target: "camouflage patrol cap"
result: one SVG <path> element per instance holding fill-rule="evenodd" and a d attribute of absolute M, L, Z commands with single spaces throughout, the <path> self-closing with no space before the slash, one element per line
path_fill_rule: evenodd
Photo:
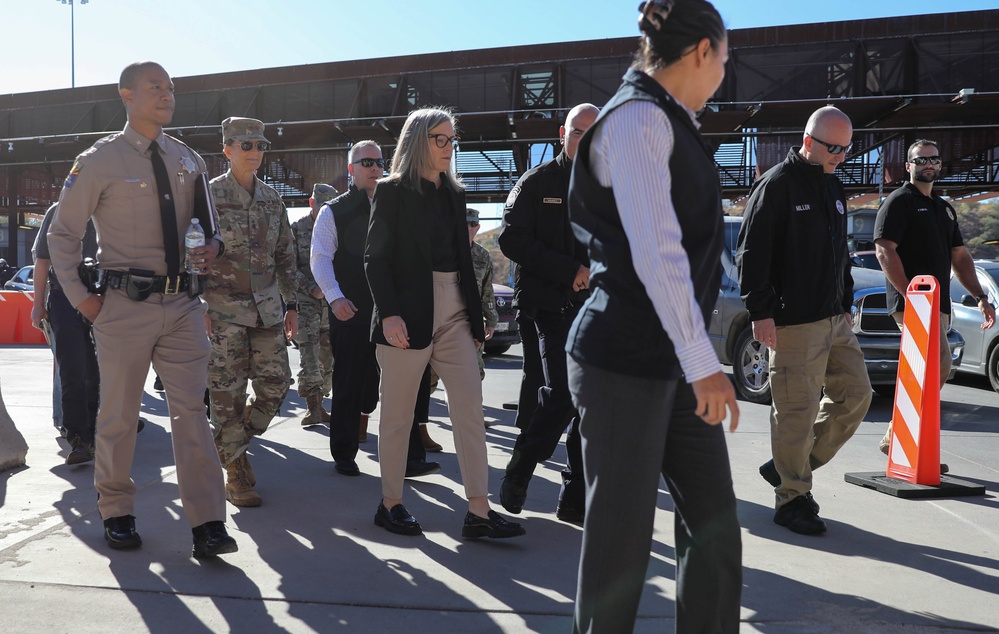
<path fill-rule="evenodd" d="M 466 221 L 479 220 L 479 211 L 475 209 L 471 208 L 466 208 Z"/>
<path fill-rule="evenodd" d="M 339 193 L 333 186 L 323 183 L 315 183 L 313 190 L 312 197 L 315 202 L 319 204 L 325 203 L 339 195 Z"/>
<path fill-rule="evenodd" d="M 263 135 L 264 129 L 264 123 L 257 119 L 241 117 L 229 117 L 222 122 L 223 141 L 225 145 L 235 141 L 270 141 Z"/>

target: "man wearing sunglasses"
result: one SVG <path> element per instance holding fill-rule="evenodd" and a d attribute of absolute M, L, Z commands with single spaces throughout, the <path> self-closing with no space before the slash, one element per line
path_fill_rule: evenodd
<path fill-rule="evenodd" d="M 263 434 L 278 411 L 292 381 L 286 342 L 297 334 L 296 261 L 294 239 L 285 207 L 279 194 L 255 175 L 270 144 L 264 134 L 264 123 L 252 118 L 230 117 L 222 123 L 223 151 L 230 162 L 230 170 L 210 182 L 211 194 L 219 215 L 219 229 L 227 245 L 226 258 L 215 265 L 205 285 L 212 350 L 209 372 L 213 431 L 219 456 L 226 471 L 226 496 L 235 506 L 260 506 L 261 497 L 254 487 L 257 480 L 246 455 L 252 437 Z M 247 401 L 247 389 L 252 381 L 253 396 Z"/>
<path fill-rule="evenodd" d="M 585 246 L 575 238 L 569 221 L 568 191 L 572 162 L 580 140 L 600 112 L 591 104 L 580 104 L 571 109 L 559 131 L 563 151 L 557 157 L 524 173 L 508 196 L 504 212 L 504 228 L 498 239 L 502 252 L 516 264 L 513 304 L 517 309 L 524 350 L 524 374 L 518 407 L 517 425 L 521 429 L 500 490 L 500 501 L 507 512 L 519 514 L 525 502 L 529 483 L 538 464 L 550 458 L 567 428 L 567 467 L 562 473 L 563 483 L 556 508 L 556 516 L 563 521 L 582 523 L 585 507 L 585 490 L 577 412 L 569 393 L 565 345 L 572 322 L 588 295 L 589 261 Z"/>
<path fill-rule="evenodd" d="M 933 183 L 941 176 L 942 162 L 937 144 L 931 140 L 919 139 L 908 148 L 906 166 L 910 180 L 887 197 L 880 207 L 875 224 L 874 235 L 877 256 L 886 277 L 887 308 L 901 329 L 905 304 L 905 292 L 911 279 L 918 275 L 933 275 L 939 284 L 940 314 L 940 388 L 944 385 L 950 373 L 952 361 L 946 333 L 950 322 L 951 306 L 949 282 L 952 269 L 962 285 L 974 295 L 983 316 L 982 329 L 991 328 L 995 321 L 995 310 L 979 282 L 972 257 L 964 244 L 954 208 L 938 195 L 933 194 Z M 891 439 L 891 424 L 880 442 L 880 450 L 887 455 Z"/>
<path fill-rule="evenodd" d="M 824 533 L 827 525 L 818 517 L 819 505 L 812 496 L 812 471 L 829 462 L 858 428 L 868 408 L 872 394 L 864 359 L 850 323 L 853 283 L 847 245 L 845 190 L 833 172 L 851 150 L 852 124 L 846 114 L 829 105 L 814 112 L 807 122 L 801 147 L 792 147 L 784 161 L 766 172 L 751 189 L 737 246 L 741 292 L 752 322 L 754 338 L 768 347 L 773 405 L 771 411 L 771 441 L 773 458 L 758 469 L 776 493 L 775 523 L 797 533 L 811 535 Z"/>

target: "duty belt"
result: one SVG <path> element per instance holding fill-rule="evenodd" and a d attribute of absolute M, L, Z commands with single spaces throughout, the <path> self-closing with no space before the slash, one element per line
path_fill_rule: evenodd
<path fill-rule="evenodd" d="M 188 291 L 190 276 L 185 272 L 175 277 L 163 276 L 141 276 L 144 283 L 151 279 L 151 283 L 148 289 L 148 293 L 162 293 L 166 295 L 171 295 Z M 111 289 L 125 288 L 133 275 L 128 271 L 102 270 L 102 285 Z"/>

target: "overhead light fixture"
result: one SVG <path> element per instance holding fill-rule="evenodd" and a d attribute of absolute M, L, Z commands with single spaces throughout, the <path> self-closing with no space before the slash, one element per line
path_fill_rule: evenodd
<path fill-rule="evenodd" d="M 283 136 L 283 127 L 279 126 L 277 129 L 277 135 L 280 136 L 278 137 Z"/>
<path fill-rule="evenodd" d="M 9 142 L 7 147 L 7 151 L 11 154 L 14 150 L 14 146 L 12 142 Z"/>
<path fill-rule="evenodd" d="M 962 104 L 967 104 L 975 93 L 975 88 L 964 88 L 959 91 L 957 95 L 951 102 L 959 102 Z"/>

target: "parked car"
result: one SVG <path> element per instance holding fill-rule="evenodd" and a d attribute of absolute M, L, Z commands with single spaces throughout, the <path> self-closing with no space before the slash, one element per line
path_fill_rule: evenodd
<path fill-rule="evenodd" d="M 863 268 L 881 271 L 881 266 L 876 255 L 876 251 L 870 250 L 866 250 L 864 251 L 854 251 L 850 253 L 852 265 L 857 268 Z"/>
<path fill-rule="evenodd" d="M 34 265 L 29 265 L 22 268 L 10 279 L 4 284 L 3 290 L 14 291 L 34 291 L 33 280 Z"/>
<path fill-rule="evenodd" d="M 999 392 L 999 325 L 987 330 L 981 330 L 982 315 L 973 296 L 953 275 L 950 282 L 950 294 L 952 305 L 952 328 L 961 334 L 965 341 L 964 353 L 958 371 L 973 374 L 987 376 L 993 389 Z M 990 302 L 994 307 L 999 299 L 999 262 L 990 260 L 975 260 L 975 266 L 978 279 Z"/>
<path fill-rule="evenodd" d="M 722 277 L 719 295 L 708 326 L 709 336 L 720 361 L 724 364 L 732 365 L 736 390 L 744 399 L 758 403 L 770 403 L 769 366 L 769 349 L 753 339 L 751 321 L 740 296 L 738 273 L 734 257 L 737 239 L 742 221 L 742 217 L 726 217 L 725 238 L 726 246 L 722 254 Z M 885 281 L 882 272 L 854 267 L 853 327 L 864 355 L 869 377 L 876 393 L 888 396 L 894 394 L 900 346 L 900 332 L 886 308 Z M 959 365 L 964 343 L 962 336 L 952 329 L 948 333 L 955 368 Z"/>
<path fill-rule="evenodd" d="M 508 351 L 512 345 L 520 343 L 519 326 L 515 318 L 517 313 L 513 307 L 513 289 L 507 286 L 494 283 L 493 288 L 499 320 L 492 338 L 485 342 L 484 354 L 497 355 L 502 354 Z"/>

